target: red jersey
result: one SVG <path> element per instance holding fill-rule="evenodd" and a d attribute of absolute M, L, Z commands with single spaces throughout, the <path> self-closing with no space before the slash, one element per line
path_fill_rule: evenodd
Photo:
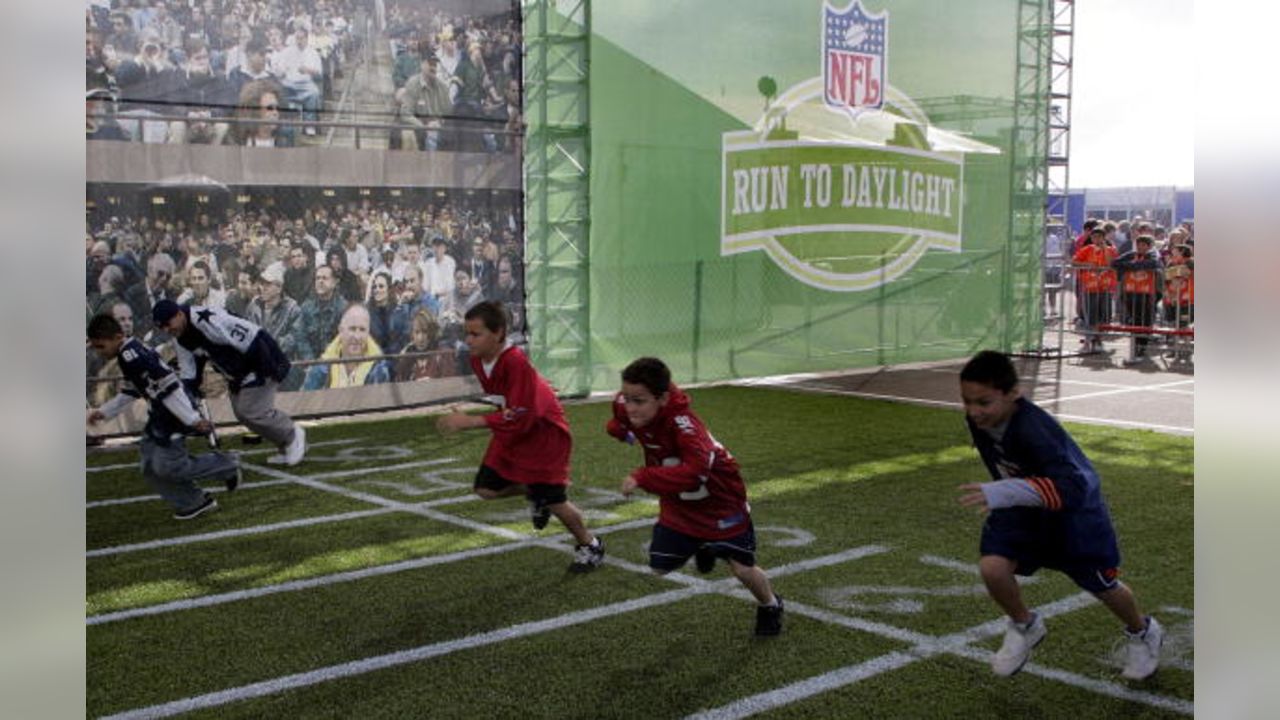
<path fill-rule="evenodd" d="M 1073 259 L 1074 263 L 1099 266 L 1107 269 L 1098 271 L 1086 269 L 1079 269 L 1078 274 L 1081 284 L 1081 289 L 1087 293 L 1100 293 L 1114 291 L 1117 286 L 1117 280 L 1115 272 L 1110 269 L 1111 262 L 1116 259 L 1116 252 L 1114 248 L 1106 245 L 1100 246 L 1089 244 L 1077 251 Z"/>
<path fill-rule="evenodd" d="M 473 355 L 469 358 L 472 369 L 486 394 L 503 396 L 503 410 L 485 415 L 484 419 L 492 434 L 483 462 L 508 481 L 524 484 L 537 483 L 541 484 L 568 485 L 572 439 L 563 409 L 550 386 L 535 370 L 524 353 L 517 347 L 511 346 L 504 349 L 487 373 L 479 358 Z"/>
<path fill-rule="evenodd" d="M 633 472 L 640 487 L 659 497 L 659 523 L 679 532 L 702 540 L 718 540 L 738 535 L 747 529 L 750 519 L 745 487 L 736 461 L 728 450 L 712 437 L 702 422 L 690 409 L 688 397 L 672 383 L 667 403 L 644 428 L 633 428 L 627 418 L 622 394 L 618 392 L 613 405 L 613 418 L 607 422 L 606 432 L 623 441 L 630 431 L 644 449 L 645 467 Z"/>

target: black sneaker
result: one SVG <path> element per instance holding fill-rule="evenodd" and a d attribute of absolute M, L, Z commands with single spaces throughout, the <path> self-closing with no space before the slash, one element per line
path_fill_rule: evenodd
<path fill-rule="evenodd" d="M 776 606 L 758 606 L 756 620 L 755 635 L 759 637 L 779 635 L 782 629 L 782 620 L 784 609 L 782 598 L 775 593 Z"/>
<path fill-rule="evenodd" d="M 197 517 L 202 514 L 216 510 L 218 506 L 216 499 L 211 495 L 206 492 L 203 502 L 194 508 L 188 510 L 175 512 L 173 518 L 180 520 L 189 520 Z"/>
<path fill-rule="evenodd" d="M 550 508 L 543 501 L 531 501 L 531 519 L 533 527 L 537 530 L 543 529 L 548 525 L 551 515 Z"/>
<path fill-rule="evenodd" d="M 709 545 L 704 544 L 699 547 L 695 554 L 695 564 L 698 571 L 703 574 L 707 574 L 713 571 L 716 563 L 716 557 Z"/>
<path fill-rule="evenodd" d="M 594 545 L 576 545 L 574 559 L 569 568 L 570 572 L 579 573 L 591 572 L 603 563 L 605 553 L 603 540 L 597 537 Z"/>
<path fill-rule="evenodd" d="M 228 476 L 225 480 L 226 491 L 229 493 L 234 492 L 238 487 L 242 480 L 242 469 L 237 460 L 237 464 L 234 473 Z"/>

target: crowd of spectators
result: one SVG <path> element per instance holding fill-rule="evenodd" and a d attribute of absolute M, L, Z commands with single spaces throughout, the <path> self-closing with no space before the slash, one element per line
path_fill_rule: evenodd
<path fill-rule="evenodd" d="M 151 323 L 151 307 L 160 299 L 223 307 L 268 329 L 291 360 L 333 359 L 333 364 L 298 367 L 283 384 L 284 389 L 338 387 L 374 382 L 417 380 L 467 373 L 461 318 L 468 309 L 483 300 L 500 300 L 512 310 L 513 340 L 520 341 L 524 326 L 523 267 L 518 193 L 458 195 L 430 202 L 363 201 L 352 203 L 316 203 L 295 212 L 272 207 L 230 208 L 221 214 L 199 214 L 189 219 L 158 219 L 132 215 L 106 215 L 90 220 L 86 235 L 86 316 L 109 311 L 128 328 L 126 332 L 162 349 L 170 339 Z M 90 377 L 102 370 L 91 361 Z"/>
<path fill-rule="evenodd" d="M 357 46 L 351 23 L 360 3 L 355 0 L 90 0 L 86 13 L 86 135 L 88 139 L 141 140 L 154 143 L 251 144 L 293 145 L 295 138 L 269 123 L 261 133 L 255 123 L 231 124 L 232 117 L 272 121 L 267 109 L 294 111 L 302 120 L 317 120 L 326 100 L 333 95 L 333 84 Z M 307 125 L 303 134 L 316 134 L 315 128 Z"/>
<path fill-rule="evenodd" d="M 521 98 L 521 66 L 522 46 L 521 21 L 518 3 L 511 3 L 504 11 L 487 14 L 452 13 L 426 3 L 393 3 L 388 10 L 388 33 L 393 59 L 392 78 L 398 115 L 401 121 L 413 127 L 416 146 L 419 150 L 518 151 L 523 125 Z M 392 134 L 393 147 L 402 141 L 398 134 Z"/>
<path fill-rule="evenodd" d="M 1134 327 L 1153 327 L 1157 325 L 1186 329 L 1194 324 L 1194 223 L 1183 222 L 1172 230 L 1138 216 L 1118 223 L 1099 219 L 1086 219 L 1083 231 L 1065 253 L 1071 262 L 1076 302 L 1076 325 L 1088 331 L 1082 342 L 1091 351 L 1102 347 L 1096 333 L 1098 326 L 1116 321 Z M 1137 357 L 1145 356 L 1147 341 L 1145 337 L 1137 339 Z"/>

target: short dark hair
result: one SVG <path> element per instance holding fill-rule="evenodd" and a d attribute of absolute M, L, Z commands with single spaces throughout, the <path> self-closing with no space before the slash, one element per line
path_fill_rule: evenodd
<path fill-rule="evenodd" d="M 123 329 L 117 320 L 110 313 L 101 313 L 96 315 L 90 320 L 87 330 L 87 337 L 91 340 L 107 340 L 123 334 Z"/>
<path fill-rule="evenodd" d="M 1006 354 L 991 350 L 985 350 L 980 352 L 968 361 L 960 373 L 960 381 L 965 382 L 973 382 L 989 386 L 1004 393 L 1012 391 L 1018 385 L 1018 378 L 1016 370 L 1011 360 Z"/>
<path fill-rule="evenodd" d="M 465 312 L 464 321 L 479 319 L 489 331 L 501 334 L 505 337 L 508 327 L 508 317 L 506 307 L 499 301 L 482 301 Z"/>
<path fill-rule="evenodd" d="M 648 389 L 656 398 L 670 390 L 671 380 L 671 372 L 664 362 L 655 357 L 641 357 L 629 364 L 621 373 L 621 378 L 623 382 L 631 384 L 641 385 Z"/>
<path fill-rule="evenodd" d="M 1143 234 L 1137 236 L 1134 241 L 1136 243 L 1141 242 L 1145 243 L 1150 246 L 1154 246 L 1155 242 L 1154 238 L 1150 235 Z"/>

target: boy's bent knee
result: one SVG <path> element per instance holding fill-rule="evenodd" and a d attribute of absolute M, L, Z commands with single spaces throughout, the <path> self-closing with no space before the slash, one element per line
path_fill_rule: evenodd
<path fill-rule="evenodd" d="M 483 499 L 490 500 L 500 497 L 500 492 L 484 487 L 477 487 L 473 489 L 476 495 Z"/>
<path fill-rule="evenodd" d="M 1017 568 L 1017 561 L 1013 559 L 997 555 L 985 555 L 980 558 L 979 566 L 982 577 L 1001 577 L 1010 576 L 1014 574 Z"/>

